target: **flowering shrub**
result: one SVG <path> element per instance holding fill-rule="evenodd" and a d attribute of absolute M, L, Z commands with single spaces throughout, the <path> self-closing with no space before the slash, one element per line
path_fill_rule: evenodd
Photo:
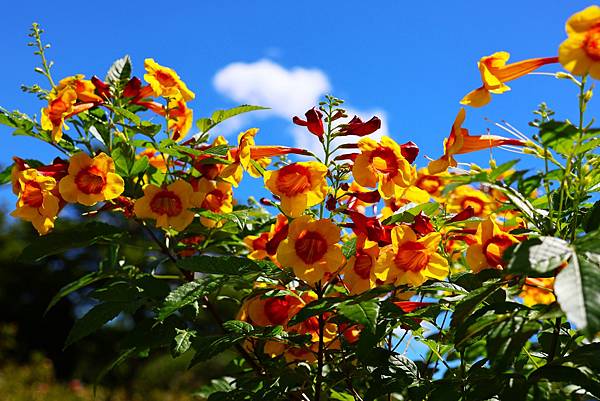
<path fill-rule="evenodd" d="M 467 94 L 460 102 L 473 108 L 488 105 L 495 93 L 510 96 L 507 84 L 545 65 L 562 64 L 565 70 L 549 75 L 572 82 L 580 113 L 571 121 L 557 121 L 548 107 L 541 104 L 531 125 L 537 132 L 530 139 L 510 125 L 496 125 L 511 136 L 471 135 L 465 126 L 467 110 L 460 107 L 440 157 L 419 168 L 414 163 L 420 149 L 412 142 L 399 144 L 389 137 L 370 138 L 382 126 L 379 118 L 348 120 L 341 100 L 331 96 L 292 121 L 320 140 L 322 154 L 292 147 L 256 145 L 257 127 L 243 131 L 232 145 L 223 136 L 210 137 L 225 120 L 263 107 L 247 105 L 219 111 L 196 121 L 197 133 L 190 136 L 193 115 L 186 103 L 195 96 L 175 71 L 147 58 L 143 81 L 133 75 L 129 56 L 115 61 L 104 80 L 76 75 L 54 82 L 37 24 L 30 33 L 43 65 L 36 70 L 47 78 L 50 88 L 25 87 L 45 101 L 39 122 L 23 113 L 1 110 L 0 122 L 15 129 L 15 134 L 32 136 L 53 146 L 63 154 L 49 164 L 17 158 L 1 179 L 12 184 L 18 203 L 11 215 L 29 221 L 42 237 L 23 251 L 23 259 L 36 260 L 71 249 L 100 246 L 106 260 L 93 272 L 64 287 L 51 303 L 87 286 L 97 303 L 74 325 L 66 341 L 68 345 L 96 331 L 120 314 L 135 314 L 135 325 L 114 365 L 165 347 L 176 357 L 190 352 L 192 365 L 231 349 L 237 354 L 229 376 L 202 391 L 211 400 L 289 399 L 298 400 L 372 400 L 587 399 L 600 396 L 598 333 L 600 329 L 600 202 L 598 198 L 598 132 L 586 110 L 592 98 L 593 79 L 600 79 L 600 7 L 591 6 L 567 20 L 567 38 L 560 46 L 557 56 L 508 63 L 509 53 L 499 52 L 478 61 L 483 86 Z M 542 170 L 518 169 L 516 160 L 500 165 L 460 167 L 457 156 L 498 146 L 541 160 Z M 234 188 L 247 179 L 261 180 L 273 197 L 239 204 L 233 198 Z M 133 266 L 127 259 L 128 237 L 145 238 L 146 264 Z M 82 205 L 85 222 L 61 228 L 61 212 L 69 203 Z M 221 332 L 208 332 L 196 322 L 200 314 L 210 314 Z M 234 302 L 238 313 L 229 317 L 219 305 Z M 410 351 L 411 342 L 426 348 L 424 353 Z"/>

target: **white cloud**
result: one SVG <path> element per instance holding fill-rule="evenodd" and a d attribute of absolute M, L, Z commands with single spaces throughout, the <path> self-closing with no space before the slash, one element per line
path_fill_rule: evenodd
<path fill-rule="evenodd" d="M 320 144 L 315 136 L 308 132 L 306 128 L 294 125 L 291 121 L 293 115 L 303 117 L 306 110 L 318 104 L 324 95 L 331 91 L 331 85 L 328 77 L 323 71 L 315 68 L 293 67 L 288 69 L 268 59 L 264 59 L 251 63 L 240 62 L 231 63 L 217 72 L 213 79 L 213 85 L 220 94 L 238 103 L 253 104 L 272 108 L 271 110 L 248 114 L 231 119 L 231 124 L 219 126 L 219 133 L 226 135 L 236 133 L 244 126 L 251 124 L 255 118 L 263 118 L 269 115 L 278 117 L 288 121 L 290 125 L 289 132 L 294 141 L 295 146 L 308 149 L 318 154 L 322 153 Z M 379 139 L 383 135 L 389 135 L 385 111 L 380 109 L 360 110 L 347 106 L 348 122 L 355 114 L 365 121 L 375 115 L 382 119 L 382 128 L 370 136 L 375 139 Z M 342 141 L 351 142 L 357 141 L 359 137 L 345 137 Z M 343 143 L 340 139 L 336 144 Z"/>
<path fill-rule="evenodd" d="M 331 87 L 328 77 L 319 69 L 310 69 L 299 67 L 287 69 L 278 64 L 266 59 L 251 63 L 238 62 L 230 64 L 218 71 L 213 80 L 213 84 L 218 92 L 236 102 L 254 104 L 272 108 L 271 113 L 287 119 L 305 112 L 309 108 L 316 104 L 322 95 L 329 91 Z"/>

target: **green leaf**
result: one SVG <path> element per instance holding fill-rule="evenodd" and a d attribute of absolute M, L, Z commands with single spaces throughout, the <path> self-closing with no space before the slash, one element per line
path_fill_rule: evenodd
<path fill-rule="evenodd" d="M 529 383 L 545 380 L 552 382 L 562 382 L 579 386 L 593 394 L 594 396 L 599 397 L 600 395 L 600 383 L 584 374 L 581 370 L 571 367 L 563 366 L 545 365 L 532 372 L 528 379 Z"/>
<path fill-rule="evenodd" d="M 241 334 L 248 335 L 254 331 L 254 327 L 250 324 L 246 322 L 237 320 L 231 320 L 223 323 L 223 329 L 229 332 Z"/>
<path fill-rule="evenodd" d="M 76 321 L 68 336 L 65 344 L 65 348 L 77 341 L 89 335 L 98 330 L 106 323 L 118 316 L 121 312 L 125 311 L 132 313 L 141 305 L 141 301 L 132 302 L 108 302 L 96 305 L 91 309 L 80 319 Z"/>
<path fill-rule="evenodd" d="M 304 321 L 313 316 L 315 316 L 330 310 L 336 305 L 342 301 L 336 298 L 328 297 L 327 297 L 313 301 L 306 305 L 297 313 L 289 320 L 288 326 L 292 326 L 299 323 Z"/>
<path fill-rule="evenodd" d="M 47 256 L 64 252 L 71 249 L 86 247 L 90 245 L 104 241 L 110 242 L 121 238 L 124 234 L 120 228 L 101 222 L 94 221 L 84 224 L 75 226 L 63 231 L 55 231 L 45 236 L 36 238 L 34 242 L 26 246 L 19 257 L 18 260 L 24 263 L 31 263 L 39 261 Z"/>
<path fill-rule="evenodd" d="M 536 238 L 531 238 L 518 244 L 513 250 L 509 258 L 506 271 L 531 275 L 537 273 L 546 273 L 551 272 L 562 265 L 573 256 L 573 250 L 567 242 L 559 238 L 551 237 L 540 237 Z"/>
<path fill-rule="evenodd" d="M 435 292 L 440 291 L 456 293 L 461 294 L 468 294 L 469 292 L 464 288 L 456 284 L 448 282 L 436 282 L 431 284 L 422 286 L 417 289 L 417 292 L 421 293 L 422 292 Z"/>
<path fill-rule="evenodd" d="M 588 232 L 598 230 L 600 227 L 600 201 L 596 201 L 592 207 L 588 210 L 585 216 L 584 221 L 583 227 L 587 233 Z"/>
<path fill-rule="evenodd" d="M 573 149 L 575 137 L 578 133 L 578 128 L 568 122 L 554 121 L 548 121 L 540 126 L 540 130 L 539 135 L 543 144 L 548 147 L 563 155 L 569 154 Z"/>
<path fill-rule="evenodd" d="M 159 309 L 157 319 L 161 321 L 168 317 L 179 309 L 196 301 L 200 298 L 209 294 L 218 288 L 223 284 L 221 280 L 218 280 L 213 277 L 208 277 L 201 279 L 195 280 L 184 284 L 172 290 L 166 298 L 163 304 Z"/>
<path fill-rule="evenodd" d="M 215 256 L 199 255 L 177 260 L 177 266 L 180 268 L 188 271 L 199 272 L 207 274 L 230 275 L 242 275 L 250 273 L 258 273 L 261 271 L 258 265 L 253 261 L 247 258 L 230 256 Z"/>
<path fill-rule="evenodd" d="M 489 171 L 488 177 L 489 181 L 495 181 L 503 174 L 508 171 L 515 165 L 519 162 L 518 158 L 517 160 L 512 160 L 502 164 L 493 169 L 490 173 Z"/>
<path fill-rule="evenodd" d="M 410 223 L 414 221 L 415 216 L 422 212 L 429 216 L 439 209 L 439 205 L 437 202 L 433 202 L 425 203 L 417 205 L 411 202 L 401 208 L 393 215 L 384 220 L 382 224 L 386 225 L 390 225 L 398 223 Z"/>
<path fill-rule="evenodd" d="M 143 156 L 143 157 L 136 160 L 133 165 L 130 171 L 129 176 L 137 176 L 141 174 L 145 173 L 149 166 L 149 159 L 145 156 Z"/>
<path fill-rule="evenodd" d="M 46 309 L 45 312 L 46 313 L 58 302 L 63 298 L 71 293 L 87 286 L 97 281 L 110 277 L 109 275 L 106 275 L 100 272 L 92 272 L 68 284 L 61 288 L 57 294 L 53 297 Z"/>
<path fill-rule="evenodd" d="M 337 309 L 339 314 L 354 322 L 363 325 L 368 331 L 374 332 L 378 315 L 379 315 L 380 305 L 377 299 L 370 299 L 370 300 L 359 302 L 352 300 L 344 302 L 338 305 Z"/>
<path fill-rule="evenodd" d="M 130 120 L 132 122 L 137 126 L 139 126 L 141 122 L 141 121 L 140 117 L 130 111 L 120 107 L 114 106 L 113 105 L 112 109 L 115 113 L 126 119 Z"/>
<path fill-rule="evenodd" d="M 244 338 L 244 336 L 237 334 L 228 334 L 224 335 L 218 335 L 199 337 L 192 341 L 192 347 L 195 351 L 195 355 L 191 361 L 189 367 L 190 367 L 200 362 L 205 361 L 229 349 Z"/>
<path fill-rule="evenodd" d="M 537 333 L 541 328 L 541 324 L 536 321 L 529 320 L 525 317 L 521 316 L 515 316 L 511 319 L 502 321 L 489 332 L 486 337 L 486 343 L 487 357 L 491 364 L 500 371 L 502 371 L 510 367 L 517 356 L 518 356 L 530 337 Z"/>
<path fill-rule="evenodd" d="M 213 125 L 213 121 L 209 118 L 201 118 L 196 121 L 196 125 L 199 130 L 203 133 L 209 130 L 209 128 Z"/>
<path fill-rule="evenodd" d="M 600 254 L 588 252 L 581 253 L 578 251 L 575 257 L 572 257 L 567 267 L 560 272 L 556 277 L 554 285 L 554 291 L 558 301 L 562 309 L 566 314 L 568 319 L 590 336 L 592 336 L 600 330 Z"/>
<path fill-rule="evenodd" d="M 12 164 L 8 166 L 5 169 L 0 172 L 0 185 L 3 185 L 7 183 L 11 182 L 11 178 L 13 165 Z"/>
<path fill-rule="evenodd" d="M 131 59 L 129 55 L 125 55 L 125 56 L 117 60 L 113 63 L 109 69 L 105 78 L 105 81 L 109 83 L 113 88 L 117 86 L 126 83 L 130 79 L 132 70 L 132 66 Z"/>
<path fill-rule="evenodd" d="M 342 252 L 344 256 L 348 259 L 356 254 L 356 245 L 357 239 L 353 238 L 343 243 L 342 248 Z"/>
<path fill-rule="evenodd" d="M 175 358 L 185 353 L 191 346 L 192 338 L 196 336 L 196 331 L 187 329 L 176 329 L 176 335 L 173 340 L 173 343 L 171 347 L 171 355 Z"/>
<path fill-rule="evenodd" d="M 455 310 L 452 316 L 451 325 L 452 327 L 456 327 L 461 323 L 483 302 L 498 290 L 499 284 L 497 283 L 493 283 L 476 289 L 456 304 Z"/>
<path fill-rule="evenodd" d="M 266 107 L 249 105 L 241 105 L 230 109 L 220 110 L 215 111 L 212 115 L 211 119 L 215 125 L 232 117 L 245 113 L 258 110 L 266 110 L 270 108 Z"/>

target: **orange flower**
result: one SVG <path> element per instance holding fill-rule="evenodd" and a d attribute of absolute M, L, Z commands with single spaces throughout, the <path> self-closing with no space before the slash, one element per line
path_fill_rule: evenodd
<path fill-rule="evenodd" d="M 151 148 L 147 148 L 139 153 L 135 158 L 141 158 L 145 156 L 148 158 L 150 165 L 154 167 L 158 170 L 163 172 L 167 172 L 167 163 L 168 155 L 164 155 L 155 149 Z"/>
<path fill-rule="evenodd" d="M 521 146 L 525 145 L 525 141 L 519 139 L 505 138 L 500 136 L 492 135 L 471 136 L 466 128 L 461 128 L 466 116 L 465 108 L 461 108 L 453 124 L 449 137 L 444 140 L 444 155 L 438 159 L 430 162 L 428 168 L 430 174 L 437 174 L 443 172 L 449 167 L 457 167 L 457 163 L 453 156 L 457 154 L 463 154 L 499 146 L 504 145 L 510 145 Z"/>
<path fill-rule="evenodd" d="M 511 89 L 504 83 L 511 81 L 527 74 L 547 64 L 558 62 L 558 57 L 538 58 L 529 59 L 507 65 L 506 63 L 511 55 L 507 52 L 497 52 L 489 56 L 483 57 L 478 61 L 478 66 L 483 84 L 480 88 L 474 90 L 466 95 L 459 103 L 475 107 L 481 107 L 487 104 L 491 101 L 491 93 L 496 94 L 501 94 Z"/>
<path fill-rule="evenodd" d="M 308 208 L 318 204 L 326 197 L 328 188 L 325 177 L 327 173 L 327 167 L 321 163 L 315 162 L 299 162 L 287 165 L 276 171 L 265 171 L 264 178 L 265 186 L 274 194 L 280 197 L 281 201 L 281 208 L 284 213 L 291 217 L 298 217 Z"/>
<path fill-rule="evenodd" d="M 194 189 L 197 194 L 197 204 L 202 208 L 214 213 L 220 214 L 233 212 L 233 202 L 231 184 L 225 182 L 209 180 L 202 178 L 195 183 L 194 184 Z M 210 228 L 215 227 L 219 227 L 223 225 L 223 221 L 212 219 L 205 217 L 201 217 L 200 222 L 205 226 Z"/>
<path fill-rule="evenodd" d="M 75 91 L 71 89 L 67 89 L 57 94 L 54 99 L 49 100 L 48 107 L 42 109 L 41 122 L 42 129 L 52 131 L 52 140 L 55 142 L 59 142 L 63 134 L 63 129 L 69 129 L 63 121 L 68 117 L 74 113 L 74 106 L 77 99 L 77 95 Z"/>
<path fill-rule="evenodd" d="M 595 4 L 575 14 L 569 18 L 566 24 L 566 30 L 568 37 L 559 47 L 559 60 L 565 69 L 576 75 L 582 76 L 589 73 L 594 79 L 600 79 L 600 7 Z"/>
<path fill-rule="evenodd" d="M 454 213 L 459 213 L 471 206 L 473 209 L 473 216 L 478 217 L 487 217 L 491 212 L 494 205 L 493 199 L 482 191 L 476 189 L 467 185 L 462 185 L 450 192 L 447 202 L 449 212 Z"/>
<path fill-rule="evenodd" d="M 492 215 L 480 223 L 474 238 L 476 242 L 470 245 L 467 250 L 466 257 L 467 262 L 472 271 L 476 273 L 487 268 L 502 269 L 505 265 L 503 258 L 503 254 L 510 246 L 519 242 L 516 237 L 502 230 L 495 221 L 495 216 Z"/>
<path fill-rule="evenodd" d="M 252 128 L 239 134 L 238 137 L 238 145 L 237 149 L 233 149 L 228 152 L 228 160 L 232 162 L 222 170 L 220 177 L 226 181 L 237 187 L 241 181 L 243 175 L 243 171 L 249 169 L 251 161 L 251 147 L 255 145 L 254 137 L 258 132 L 258 128 Z"/>
<path fill-rule="evenodd" d="M 377 278 L 375 272 L 375 266 L 379 252 L 379 248 L 376 242 L 370 241 L 362 236 L 357 239 L 356 254 L 350 258 L 343 270 L 344 283 L 348 286 L 351 294 L 358 294 L 373 288 L 377 285 Z"/>
<path fill-rule="evenodd" d="M 297 277 L 308 283 L 313 284 L 322 280 L 326 273 L 332 273 L 338 270 L 345 261 L 339 244 L 340 238 L 340 228 L 329 219 L 313 220 L 308 216 L 302 216 L 294 220 L 289 226 L 288 236 L 279 246 L 277 252 L 277 260 L 285 267 L 291 267 Z"/>
<path fill-rule="evenodd" d="M 522 298 L 525 305 L 530 306 L 538 304 L 552 304 L 556 299 L 553 291 L 554 281 L 554 276 L 549 278 L 526 278 L 525 283 L 519 296 Z"/>
<path fill-rule="evenodd" d="M 276 254 L 279 244 L 284 240 L 287 235 L 288 225 L 288 220 L 285 215 L 279 214 L 275 223 L 271 225 L 269 232 L 265 232 L 255 235 L 246 236 L 243 241 L 250 251 L 248 258 L 255 260 L 270 259 L 275 263 L 279 265 L 279 263 L 276 258 Z"/>
<path fill-rule="evenodd" d="M 186 104 L 183 100 L 169 99 L 168 106 L 168 130 L 170 134 L 170 138 L 176 141 L 182 140 L 189 131 L 191 127 L 193 119 L 193 114 L 192 110 L 188 108 Z"/>
<path fill-rule="evenodd" d="M 226 166 L 226 165 L 221 163 L 207 162 L 202 162 L 212 157 L 208 154 L 202 154 L 195 157 L 194 164 L 194 168 L 203 175 L 201 176 L 207 179 L 212 180 L 216 179 L 221 173 Z M 228 145 L 227 140 L 223 136 L 219 136 L 214 139 L 213 144 L 206 146 L 206 145 L 200 149 L 204 150 L 224 145 Z"/>
<path fill-rule="evenodd" d="M 80 203 L 87 206 L 91 206 L 99 202 L 117 198 L 124 191 L 124 182 L 122 178 L 115 173 L 115 168 L 113 160 L 103 152 L 92 158 L 80 151 L 71 157 L 68 169 L 68 175 L 61 179 L 59 183 L 59 191 L 64 200 L 71 203 Z"/>
<path fill-rule="evenodd" d="M 42 175 L 36 170 L 30 168 L 17 173 L 18 199 L 16 204 L 16 208 L 10 215 L 31 222 L 40 235 L 46 235 L 54 226 L 54 222 L 60 209 L 59 204 L 59 198 L 52 193 L 55 190 L 56 182 L 54 178 Z"/>
<path fill-rule="evenodd" d="M 440 174 L 431 174 L 427 168 L 423 168 L 418 171 L 417 180 L 414 185 L 425 191 L 432 197 L 435 199 L 439 199 L 441 196 L 447 180 L 448 178 Z"/>
<path fill-rule="evenodd" d="M 197 205 L 196 198 L 191 185 L 185 181 L 179 179 L 165 187 L 159 187 L 151 184 L 144 186 L 144 196 L 136 201 L 134 207 L 134 213 L 139 218 L 156 220 L 156 226 L 166 229 L 172 228 L 178 231 L 182 231 L 193 221 L 195 214 L 189 209 Z"/>
<path fill-rule="evenodd" d="M 74 76 L 63 78 L 50 95 L 51 98 L 66 89 L 72 89 L 77 94 L 77 100 L 84 102 L 99 103 L 103 102 L 103 99 L 95 93 L 96 88 L 92 81 L 83 79 L 84 75 L 79 74 Z"/>
<path fill-rule="evenodd" d="M 288 321 L 305 305 L 300 297 L 291 295 L 281 295 L 265 298 L 259 295 L 252 298 L 246 301 L 245 305 L 250 322 L 254 325 L 261 326 L 268 326 L 287 325 Z"/>
<path fill-rule="evenodd" d="M 445 279 L 449 272 L 447 260 L 437 252 L 441 238 L 441 234 L 436 232 L 431 233 L 418 238 L 413 230 L 404 224 L 393 228 L 391 235 L 393 243 L 381 249 L 380 254 L 376 267 L 376 277 L 386 283 L 393 283 L 397 285 L 409 284 L 417 287 L 430 278 L 441 280 Z"/>
<path fill-rule="evenodd" d="M 167 67 L 163 67 L 150 58 L 149 58 L 144 61 L 144 66 L 146 70 L 144 78 L 150 85 L 156 97 L 160 96 L 168 98 L 181 99 L 187 102 L 194 99 L 195 95 L 187 87 L 181 80 L 175 71 Z"/>
<path fill-rule="evenodd" d="M 363 138 L 358 142 L 358 146 L 361 152 L 355 159 L 352 173 L 357 183 L 363 186 L 370 187 L 378 186 L 379 191 L 384 198 L 388 198 L 394 196 L 396 185 L 405 188 L 412 184 L 416 177 L 416 170 L 405 158 L 402 154 L 400 146 L 390 138 L 384 136 L 379 143 L 370 138 Z"/>

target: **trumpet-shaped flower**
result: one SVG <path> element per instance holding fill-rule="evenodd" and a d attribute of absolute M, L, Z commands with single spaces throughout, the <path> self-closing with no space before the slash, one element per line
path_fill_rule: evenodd
<path fill-rule="evenodd" d="M 238 146 L 234 151 L 230 150 L 228 153 L 228 159 L 232 163 L 224 168 L 220 175 L 221 178 L 226 181 L 237 187 L 241 181 L 244 170 L 249 170 L 251 162 L 251 147 L 255 145 L 255 141 L 254 138 L 258 132 L 258 128 L 252 128 L 239 134 L 238 137 Z"/>
<path fill-rule="evenodd" d="M 358 147 L 362 152 L 356 157 L 352 171 L 354 178 L 358 184 L 368 187 L 377 187 L 384 198 L 388 198 L 394 196 L 396 186 L 407 187 L 413 183 L 416 177 L 416 169 L 410 165 L 410 164 L 402 154 L 400 146 L 390 138 L 384 136 L 379 143 L 370 138 L 362 138 L 358 143 Z"/>
<path fill-rule="evenodd" d="M 66 89 L 57 94 L 53 99 L 49 100 L 47 108 L 42 109 L 41 118 L 41 125 L 43 130 L 52 130 L 52 140 L 55 142 L 59 142 L 63 134 L 63 129 L 68 129 L 64 122 L 67 117 L 71 116 L 74 112 L 74 106 L 77 99 L 77 95 L 75 91 L 71 89 Z"/>
<path fill-rule="evenodd" d="M 344 279 L 344 283 L 348 286 L 351 294 L 359 294 L 375 287 L 378 283 L 375 271 L 376 260 L 379 255 L 379 248 L 376 242 L 367 240 L 364 236 L 357 237 L 356 250 L 356 254 L 350 258 L 342 271 Z"/>
<path fill-rule="evenodd" d="M 491 94 L 501 94 L 511 89 L 505 83 L 511 81 L 527 74 L 547 64 L 558 62 L 558 57 L 537 58 L 529 59 L 510 64 L 506 64 L 510 56 L 509 52 L 497 52 L 489 56 L 483 57 L 478 61 L 478 66 L 483 84 L 480 88 L 474 90 L 466 95 L 459 103 L 475 107 L 481 107 L 487 104 L 491 101 Z"/>
<path fill-rule="evenodd" d="M 313 220 L 308 216 L 303 216 L 294 220 L 289 226 L 288 236 L 279 246 L 277 252 L 277 260 L 285 267 L 291 267 L 297 277 L 308 283 L 313 284 L 322 280 L 327 273 L 332 273 L 341 268 L 345 260 L 339 244 L 340 238 L 340 229 L 330 219 Z"/>
<path fill-rule="evenodd" d="M 230 213 L 233 209 L 233 197 L 231 184 L 221 181 L 217 181 L 200 178 L 193 186 L 196 193 L 197 204 L 202 208 L 214 213 L 219 214 Z M 204 226 L 211 228 L 214 227 L 219 227 L 223 225 L 223 221 L 201 216 L 200 221 Z"/>
<path fill-rule="evenodd" d="M 477 273 L 482 270 L 490 268 L 495 269 L 502 269 L 505 265 L 503 258 L 503 254 L 510 246 L 520 241 L 513 235 L 504 231 L 500 228 L 495 220 L 495 216 L 491 215 L 485 220 L 479 223 L 475 236 L 474 235 L 475 242 L 468 247 L 466 255 L 467 262 L 472 271 Z"/>
<path fill-rule="evenodd" d="M 18 194 L 18 199 L 16 204 L 16 208 L 10 215 L 31 222 L 40 235 L 45 235 L 54 227 L 54 223 L 60 208 L 59 203 L 59 199 L 53 192 L 56 186 L 56 181 L 54 178 L 42 175 L 36 170 L 30 168 L 17 173 Z"/>
<path fill-rule="evenodd" d="M 168 129 L 171 139 L 178 141 L 182 140 L 189 131 L 193 121 L 193 113 L 191 109 L 187 107 L 186 103 L 182 100 L 170 99 L 168 103 Z"/>
<path fill-rule="evenodd" d="M 244 242 L 250 251 L 248 258 L 255 260 L 259 260 L 268 258 L 277 264 L 279 264 L 276 258 L 277 249 L 280 243 L 287 237 L 288 229 L 288 220 L 286 216 L 281 214 L 277 216 L 276 224 L 272 224 L 269 231 L 254 235 L 247 236 L 244 240 Z"/>
<path fill-rule="evenodd" d="M 291 217 L 299 217 L 308 208 L 318 204 L 326 197 L 328 189 L 325 177 L 327 173 L 327 167 L 321 163 L 315 162 L 299 162 L 285 166 L 278 170 L 274 171 L 265 171 L 264 176 L 265 186 L 274 194 L 280 197 L 281 201 L 281 208 L 284 213 Z"/>
<path fill-rule="evenodd" d="M 539 304 L 552 304 L 556 299 L 553 291 L 554 281 L 554 276 L 549 278 L 526 278 L 525 283 L 519 296 L 523 299 L 523 303 L 528 306 Z"/>
<path fill-rule="evenodd" d="M 385 283 L 406 284 L 418 286 L 430 278 L 441 280 L 445 279 L 449 271 L 447 260 L 437 252 L 441 238 L 441 234 L 436 232 L 431 233 L 418 238 L 415 232 L 408 226 L 402 225 L 393 228 L 391 235 L 392 244 L 381 249 L 379 258 L 376 265 L 376 277 Z"/>
<path fill-rule="evenodd" d="M 589 73 L 594 79 L 600 79 L 600 7 L 597 5 L 593 5 L 575 14 L 569 18 L 566 24 L 566 30 L 568 37 L 559 47 L 559 60 L 565 69 L 576 75 L 584 75 Z"/>
<path fill-rule="evenodd" d="M 51 99 L 55 97 L 60 93 L 66 89 L 71 89 L 76 93 L 78 101 L 85 103 L 89 102 L 94 103 L 99 103 L 103 102 L 103 98 L 95 93 L 96 91 L 96 87 L 91 80 L 86 80 L 83 75 L 79 74 L 74 76 L 63 78 L 49 96 Z"/>
<path fill-rule="evenodd" d="M 170 68 L 162 66 L 156 63 L 153 59 L 149 58 L 144 61 L 144 65 L 146 72 L 144 78 L 150 85 L 154 93 L 154 96 L 161 96 L 167 98 L 183 99 L 186 102 L 194 99 L 195 95 L 192 91 L 190 91 L 175 71 Z"/>
<path fill-rule="evenodd" d="M 456 167 L 457 163 L 453 156 L 457 154 L 463 154 L 499 146 L 504 145 L 510 145 L 521 146 L 525 145 L 525 141 L 519 139 L 507 138 L 495 135 L 491 135 L 471 136 L 466 128 L 461 128 L 466 116 L 465 108 L 461 108 L 453 124 L 449 137 L 444 140 L 444 155 L 438 159 L 430 162 L 428 168 L 430 174 L 437 174 L 443 172 L 449 167 Z"/>
<path fill-rule="evenodd" d="M 191 185 L 183 180 L 179 179 L 168 185 L 160 187 L 152 184 L 146 185 L 143 190 L 144 196 L 136 201 L 134 207 L 134 213 L 139 218 L 156 220 L 156 226 L 166 229 L 171 228 L 177 231 L 183 231 L 193 221 L 195 214 L 190 208 L 197 206 L 196 198 Z"/>
<path fill-rule="evenodd" d="M 91 206 L 102 201 L 115 199 L 124 191 L 124 181 L 115 171 L 114 160 L 104 153 L 99 154 L 93 158 L 82 152 L 79 152 L 72 156 L 69 163 L 68 171 L 68 175 L 61 179 L 59 183 L 59 190 L 62 197 L 65 201 L 72 203 L 80 203 L 87 206 Z"/>
<path fill-rule="evenodd" d="M 491 213 L 494 203 L 492 198 L 482 191 L 467 185 L 463 185 L 456 188 L 449 194 L 447 203 L 449 212 L 454 213 L 460 213 L 470 207 L 472 208 L 472 216 L 479 217 L 486 217 Z"/>

